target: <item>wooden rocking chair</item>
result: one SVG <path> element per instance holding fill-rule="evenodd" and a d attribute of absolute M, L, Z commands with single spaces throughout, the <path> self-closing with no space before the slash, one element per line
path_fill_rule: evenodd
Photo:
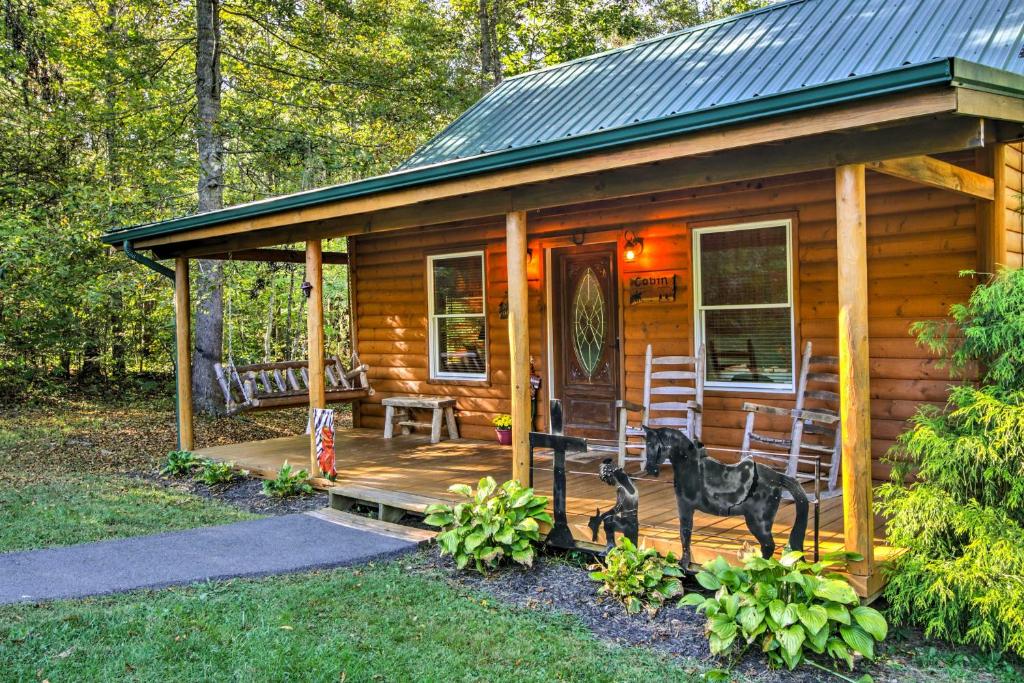
<path fill-rule="evenodd" d="M 704 389 L 705 350 L 702 344 L 695 356 L 671 356 L 653 357 L 651 344 L 646 350 L 643 401 L 642 405 L 623 400 L 615 402 L 619 420 L 618 467 L 624 467 L 626 460 L 643 460 L 645 456 L 645 433 L 643 427 L 673 427 L 682 431 L 692 440 L 701 438 Z M 629 425 L 628 412 L 640 412 L 639 424 Z M 661 397 L 671 397 L 667 400 L 656 400 Z"/>
<path fill-rule="evenodd" d="M 808 341 L 803 352 L 795 406 L 791 409 L 746 402 L 743 407 L 747 414 L 741 451 L 743 457 L 767 456 L 776 459 L 773 464 L 785 463 L 785 473 L 801 481 L 814 483 L 813 461 L 819 461 L 820 482 L 818 490 L 820 499 L 839 495 L 838 478 L 841 467 L 841 434 L 838 411 L 838 358 L 830 356 L 812 356 L 812 343 Z M 789 438 L 767 436 L 755 430 L 758 415 L 781 416 L 791 419 Z"/>
<path fill-rule="evenodd" d="M 307 405 L 309 401 L 309 384 L 308 361 L 291 361 L 242 365 L 236 366 L 230 361 L 226 364 L 215 363 L 214 368 L 217 379 L 225 398 L 227 414 L 231 415 L 250 410 L 263 410 L 303 405 Z M 353 355 L 351 369 L 346 369 L 336 356 L 327 358 L 325 365 L 325 391 L 327 403 L 348 402 L 371 396 L 375 393 L 367 379 L 368 366 L 360 363 L 357 356 Z"/>

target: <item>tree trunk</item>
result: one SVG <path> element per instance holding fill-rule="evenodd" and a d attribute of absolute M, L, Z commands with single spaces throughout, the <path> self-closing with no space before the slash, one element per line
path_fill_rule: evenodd
<path fill-rule="evenodd" d="M 107 10 L 107 22 L 105 26 L 105 37 L 107 44 L 107 62 L 105 66 L 104 100 L 107 117 L 104 132 L 106 144 L 108 191 L 112 206 L 122 181 L 116 123 L 117 93 L 117 77 L 115 73 L 117 61 L 115 43 L 117 36 L 120 6 L 114 2 L 109 2 Z M 111 340 L 111 352 L 112 376 L 116 382 L 122 382 L 126 376 L 127 347 L 124 323 L 124 297 L 120 282 L 112 293 L 109 327 Z M 116 224 L 120 221 L 114 220 L 110 224 Z"/>
<path fill-rule="evenodd" d="M 480 37 L 480 55 L 482 76 L 485 83 L 489 82 L 491 87 L 498 85 L 502 79 L 502 67 L 497 42 L 497 28 L 500 0 L 479 0 L 478 18 Z"/>
<path fill-rule="evenodd" d="M 199 163 L 198 210 L 202 213 L 223 208 L 223 138 L 218 128 L 221 109 L 220 36 L 219 0 L 196 0 L 197 43 L 196 54 L 196 92 L 198 116 L 196 132 Z M 224 405 L 217 386 L 213 364 L 221 361 L 223 344 L 223 270 L 221 261 L 198 260 L 194 285 L 195 297 L 194 321 L 193 398 L 196 410 L 209 414 L 224 413 Z"/>

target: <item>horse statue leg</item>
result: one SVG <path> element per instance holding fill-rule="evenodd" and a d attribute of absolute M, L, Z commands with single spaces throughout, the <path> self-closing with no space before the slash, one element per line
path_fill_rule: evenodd
<path fill-rule="evenodd" d="M 609 511 L 604 518 L 603 522 L 606 539 L 606 546 L 605 551 L 606 553 L 615 547 L 615 535 L 616 525 L 614 515 Z"/>
<path fill-rule="evenodd" d="M 748 510 L 744 511 L 744 516 L 748 529 L 755 537 L 760 545 L 763 559 L 768 559 L 773 556 L 776 545 L 771 531 L 774 521 L 775 513 L 778 509 L 774 510 L 767 519 L 756 511 Z"/>
<path fill-rule="evenodd" d="M 688 569 L 691 562 L 691 540 L 693 525 L 694 507 L 680 504 L 679 508 L 680 530 L 680 537 L 683 553 L 680 561 L 680 565 L 684 570 Z"/>

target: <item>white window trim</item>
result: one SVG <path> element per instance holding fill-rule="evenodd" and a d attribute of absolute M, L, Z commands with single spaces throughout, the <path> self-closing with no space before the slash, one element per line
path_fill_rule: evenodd
<path fill-rule="evenodd" d="M 474 250 L 461 252 L 428 255 L 427 260 L 428 331 L 428 348 L 430 379 L 435 380 L 486 380 L 488 376 L 489 360 L 489 334 L 487 330 L 487 281 L 486 258 L 483 250 Z M 472 256 L 481 258 L 483 311 L 478 314 L 435 314 L 434 275 L 433 265 L 435 261 Z M 477 318 L 483 319 L 485 328 L 485 370 L 481 373 L 442 372 L 438 370 L 438 360 L 437 321 L 443 318 Z"/>
<path fill-rule="evenodd" d="M 694 328 L 695 348 L 699 348 L 704 342 L 704 310 L 743 310 L 763 308 L 789 308 L 790 340 L 790 362 L 793 379 L 787 384 L 751 382 L 726 382 L 709 380 L 707 376 L 708 363 L 705 363 L 705 388 L 723 391 L 788 394 L 795 392 L 796 353 L 793 266 L 792 219 L 778 219 L 699 228 L 694 228 L 692 242 L 694 281 Z M 703 306 L 702 299 L 701 254 L 700 239 L 703 234 L 756 229 L 770 227 L 786 227 L 787 283 L 787 303 L 781 304 L 721 305 Z"/>

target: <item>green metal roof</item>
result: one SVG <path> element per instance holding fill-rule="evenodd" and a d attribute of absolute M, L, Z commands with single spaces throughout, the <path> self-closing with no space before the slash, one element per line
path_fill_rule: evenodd
<path fill-rule="evenodd" d="M 959 84 L 1024 97 L 1024 4 L 1018 0 L 790 0 L 744 14 L 506 80 L 390 174 L 108 233 L 102 240 L 116 243 L 455 178 L 843 102 L 937 84 Z"/>

